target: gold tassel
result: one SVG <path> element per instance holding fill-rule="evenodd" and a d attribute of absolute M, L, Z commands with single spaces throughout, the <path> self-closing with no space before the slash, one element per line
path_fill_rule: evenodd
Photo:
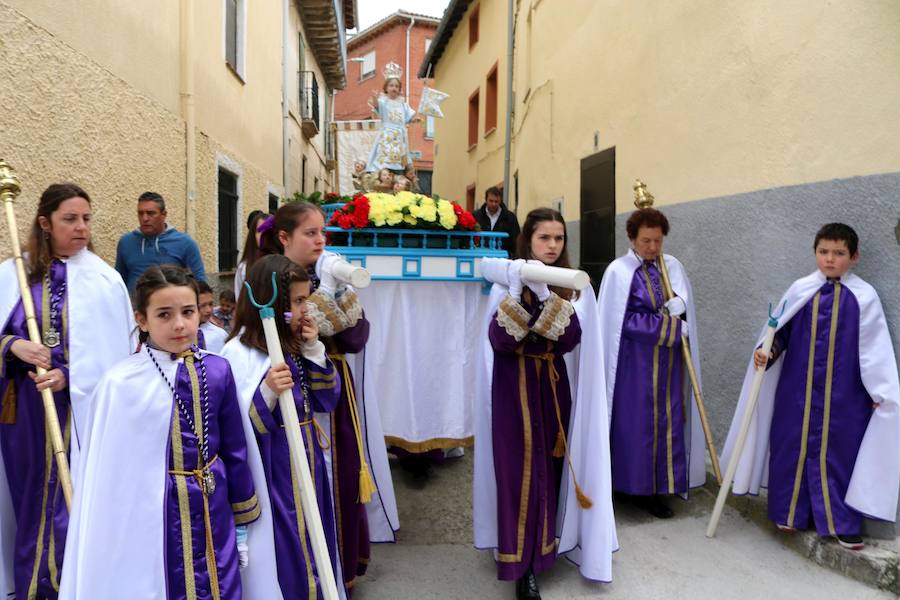
<path fill-rule="evenodd" d="M 370 502 L 376 490 L 373 479 L 370 472 L 368 464 L 366 462 L 362 462 L 359 480 L 359 496 L 358 501 L 364 504 Z"/>
<path fill-rule="evenodd" d="M 590 509 L 593 505 L 592 499 L 586 495 L 579 485 L 575 483 L 576 496 L 581 507 L 585 509 Z"/>
<path fill-rule="evenodd" d="M 562 430 L 559 430 L 557 435 L 555 444 L 552 455 L 556 458 L 560 458 L 566 455 L 566 445 L 564 436 Z"/>

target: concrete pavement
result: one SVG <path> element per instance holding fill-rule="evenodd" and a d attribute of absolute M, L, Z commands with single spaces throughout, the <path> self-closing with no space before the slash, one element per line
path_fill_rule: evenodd
<path fill-rule="evenodd" d="M 822 568 L 784 546 L 775 533 L 762 528 L 732 508 L 726 506 L 716 539 L 706 539 L 704 532 L 714 499 L 707 489 L 699 489 L 688 502 L 672 500 L 676 518 L 666 521 L 657 520 L 628 504 L 616 504 L 616 516 L 621 550 L 614 555 L 613 584 L 594 584 L 582 579 L 574 566 L 563 560 L 538 579 L 544 600 L 595 598 L 610 599 L 733 599 L 762 598 L 766 600 L 828 599 L 881 600 L 895 597 Z M 368 574 L 359 580 L 354 595 L 355 600 L 393 599 L 513 599 L 513 583 L 497 581 L 491 554 L 472 549 L 471 491 L 472 455 L 470 450 L 465 457 L 434 468 L 432 479 L 422 485 L 392 463 L 401 521 L 398 544 L 375 545 Z"/>

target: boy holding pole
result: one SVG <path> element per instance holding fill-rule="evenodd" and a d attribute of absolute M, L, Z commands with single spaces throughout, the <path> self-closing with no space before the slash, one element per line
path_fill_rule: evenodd
<path fill-rule="evenodd" d="M 788 534 L 813 525 L 820 535 L 835 537 L 841 545 L 855 550 L 863 547 L 861 532 L 863 516 L 894 521 L 900 484 L 900 388 L 897 365 L 884 313 L 876 290 L 849 270 L 859 259 L 857 232 L 844 223 L 830 223 L 819 229 L 814 242 L 817 271 L 792 283 L 779 304 L 786 307 L 768 357 L 758 346 L 748 371 L 723 455 L 723 463 L 729 463 L 754 371 L 764 365 L 769 369 L 759 395 L 754 422 L 738 463 L 733 490 L 735 494 L 755 493 L 767 483 L 769 518 Z"/>

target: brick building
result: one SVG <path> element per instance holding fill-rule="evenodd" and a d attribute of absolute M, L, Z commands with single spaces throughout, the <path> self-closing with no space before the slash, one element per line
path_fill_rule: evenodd
<path fill-rule="evenodd" d="M 367 101 L 373 90 L 381 90 L 384 81 L 382 72 L 386 64 L 393 62 L 403 67 L 402 92 L 413 109 L 417 109 L 423 87 L 431 83 L 431 79 L 418 79 L 416 73 L 435 34 L 439 19 L 402 10 L 398 10 L 359 33 L 348 41 L 347 48 L 348 60 L 347 87 L 335 94 L 334 121 L 355 121 L 372 119 L 372 114 Z M 409 143 L 422 190 L 430 194 L 433 163 L 433 118 L 429 117 L 425 122 L 412 124 L 409 129 Z"/>

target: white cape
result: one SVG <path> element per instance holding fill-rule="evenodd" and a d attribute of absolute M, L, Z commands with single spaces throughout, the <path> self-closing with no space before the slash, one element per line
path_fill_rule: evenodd
<path fill-rule="evenodd" d="M 165 600 L 165 499 L 168 447 L 172 410 L 172 393 L 145 353 L 137 353 L 120 362 L 102 379 L 95 390 L 82 441 L 85 452 L 81 479 L 77 480 L 67 540 L 59 600 L 109 600 L 121 598 L 124 589 L 131 600 Z M 157 352 L 158 362 L 169 381 L 174 381 L 178 363 Z M 250 416 L 242 415 L 246 429 Z"/>
<path fill-rule="evenodd" d="M 209 321 L 200 325 L 200 329 L 203 333 L 205 344 L 205 349 L 210 352 L 220 354 L 229 335 L 225 330 Z"/>
<path fill-rule="evenodd" d="M 611 420 L 621 335 L 631 286 L 635 270 L 640 267 L 641 262 L 630 248 L 625 255 L 612 262 L 604 273 L 598 295 L 598 312 L 602 334 L 601 351 L 606 371 L 606 388 Z M 696 402 L 686 371 L 682 379 L 685 391 L 684 402 L 689 403 L 691 410 L 685 424 L 685 447 L 689 468 L 689 487 L 703 486 L 706 479 L 705 452 L 705 439 Z M 694 367 L 702 390 L 702 381 L 700 365 L 700 348 L 694 299 L 691 284 L 680 261 L 670 255 L 664 255 L 673 292 L 684 301 L 687 309 L 686 318 L 682 327 L 687 326 Z"/>
<path fill-rule="evenodd" d="M 396 541 L 395 533 L 399 528 L 399 516 L 387 453 L 376 386 L 366 384 L 366 349 L 357 354 L 344 354 L 354 379 L 364 456 L 369 466 L 376 489 L 370 502 L 366 504 L 370 543 L 392 543 Z M 330 418 L 320 423 L 330 435 Z M 323 260 L 316 262 L 316 273 L 321 279 L 321 267 Z M 331 467 L 331 453 L 326 451 L 326 460 Z M 355 290 L 361 301 L 362 297 L 359 290 Z M 327 250 L 323 255 L 335 254 Z M 370 344 L 372 330 L 370 326 Z"/>
<path fill-rule="evenodd" d="M 872 400 L 879 405 L 872 415 L 859 451 L 845 500 L 849 505 L 866 516 L 889 521 L 895 521 L 900 487 L 900 386 L 894 352 L 882 306 L 874 288 L 856 275 L 849 273 L 841 281 L 856 297 L 860 311 L 859 344 L 860 371 L 863 383 Z M 782 355 L 768 370 L 762 384 L 756 409 L 738 465 L 732 490 L 736 494 L 757 494 L 760 488 L 767 485 L 769 454 L 769 435 L 774 408 L 774 396 L 784 363 Z M 801 310 L 826 281 L 820 270 L 794 282 L 776 306 L 785 306 L 785 312 L 779 320 L 779 329 Z M 729 465 L 754 372 L 753 361 L 751 356 L 733 420 L 722 455 L 721 465 Z M 761 343 L 765 333 L 765 327 L 756 344 Z"/>
<path fill-rule="evenodd" d="M 85 249 L 66 260 L 67 292 L 66 297 L 69 338 L 69 389 L 74 429 L 69 458 L 73 481 L 78 479 L 80 439 L 83 435 L 92 391 L 107 370 L 130 354 L 137 341 L 132 337 L 135 325 L 129 295 L 120 275 L 95 254 Z M 14 549 L 15 519 L 7 484 L 0 487 L 0 593 L 13 592 L 12 559 Z M 5 326 L 20 299 L 14 260 L 10 259 L 0 264 L 0 325 Z M 4 464 L 0 460 L 0 481 L 6 482 Z"/>
<path fill-rule="evenodd" d="M 586 289 L 573 304 L 582 330 L 581 344 L 564 356 L 573 400 L 568 433 L 569 454 L 580 486 L 593 503 L 591 509 L 582 509 L 576 498 L 571 472 L 567 465 L 558 503 L 557 532 L 560 541 L 558 553 L 578 564 L 582 576 L 594 580 L 608 582 L 612 580 L 612 553 L 618 550 L 611 491 L 607 397 L 605 389 L 604 370 L 599 352 L 600 332 L 592 290 Z M 488 328 L 498 305 L 509 291 L 505 286 L 494 284 L 485 318 L 478 330 L 482 339 L 482 354 L 476 370 L 476 393 L 474 409 L 475 449 L 474 496 L 474 535 L 476 549 L 497 548 L 497 509 L 491 421 L 491 389 L 493 366 L 493 353 L 488 336 Z"/>

